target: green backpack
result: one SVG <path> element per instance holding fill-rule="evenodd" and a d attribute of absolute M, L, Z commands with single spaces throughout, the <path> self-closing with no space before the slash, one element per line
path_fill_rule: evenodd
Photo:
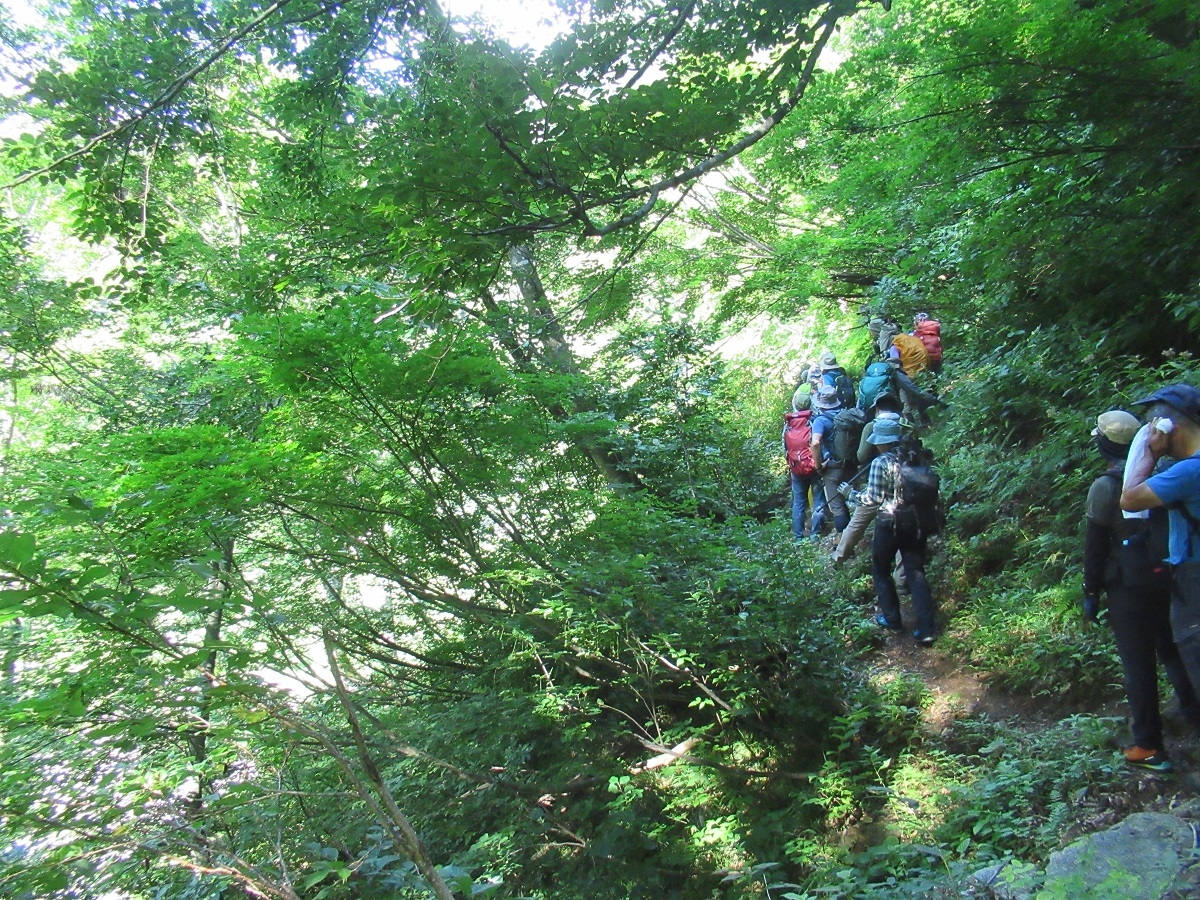
<path fill-rule="evenodd" d="M 831 459 L 829 465 L 833 467 L 856 467 L 858 446 L 866 420 L 864 411 L 854 407 L 823 414 L 826 418 L 832 421 L 832 425 L 823 440 L 827 441 Z"/>

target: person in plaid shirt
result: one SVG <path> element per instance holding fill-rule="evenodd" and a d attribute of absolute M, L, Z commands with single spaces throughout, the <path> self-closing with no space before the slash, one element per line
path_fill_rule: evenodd
<path fill-rule="evenodd" d="M 918 625 L 911 637 L 921 646 L 931 646 L 934 640 L 934 620 L 936 609 L 925 572 L 927 536 L 897 526 L 896 514 L 901 502 L 901 466 L 900 447 L 902 427 L 899 421 L 886 419 L 877 421 L 869 441 L 881 451 L 869 468 L 867 485 L 858 497 L 861 504 L 878 507 L 872 550 L 872 577 L 877 599 L 878 613 L 875 620 L 879 626 L 897 632 L 903 630 L 899 599 L 892 571 L 895 555 L 899 550 L 902 565 L 911 594 Z"/>

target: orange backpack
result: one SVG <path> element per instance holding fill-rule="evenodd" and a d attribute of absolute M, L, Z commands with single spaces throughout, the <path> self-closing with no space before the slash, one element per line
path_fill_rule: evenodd
<path fill-rule="evenodd" d="M 913 333 L 924 344 L 929 356 L 929 367 L 935 371 L 941 367 L 943 353 L 940 335 L 940 323 L 932 319 L 924 319 L 916 324 Z"/>
<path fill-rule="evenodd" d="M 893 337 L 893 345 L 899 350 L 901 369 L 911 377 L 928 369 L 930 364 L 930 355 L 923 342 L 915 336 L 901 332 Z"/>

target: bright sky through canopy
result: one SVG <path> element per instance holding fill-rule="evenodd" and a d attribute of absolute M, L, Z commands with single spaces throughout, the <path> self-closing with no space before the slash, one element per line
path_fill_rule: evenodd
<path fill-rule="evenodd" d="M 525 45 L 538 49 L 543 47 L 566 28 L 565 19 L 549 0 L 444 0 L 443 5 L 446 12 L 455 17 L 465 18 L 477 15 L 491 24 L 497 35 L 515 46 Z"/>

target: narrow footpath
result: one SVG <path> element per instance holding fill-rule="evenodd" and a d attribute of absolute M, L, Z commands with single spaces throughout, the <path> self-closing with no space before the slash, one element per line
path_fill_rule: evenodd
<path fill-rule="evenodd" d="M 980 715 L 1027 732 L 1054 724 L 1076 713 L 1123 720 L 1126 711 L 1123 699 L 1111 700 L 1093 708 L 1081 709 L 1077 703 L 1054 703 L 1046 698 L 1015 694 L 998 688 L 936 645 L 932 648 L 919 647 L 905 635 L 888 635 L 868 664 L 879 672 L 900 672 L 920 677 L 933 699 L 924 711 L 925 722 L 933 732 L 946 732 L 959 719 Z M 1084 834 L 1109 828 L 1135 812 L 1170 812 L 1183 808 L 1196 808 L 1200 802 L 1200 736 L 1190 733 L 1182 719 L 1172 714 L 1173 697 L 1164 706 L 1167 751 L 1176 768 L 1167 776 L 1130 768 L 1120 790 L 1080 797 L 1077 824 L 1065 837 L 1064 844 Z M 1113 754 L 1128 737 L 1123 725 L 1114 725 Z M 905 616 L 912 615 L 909 606 L 904 605 Z"/>

